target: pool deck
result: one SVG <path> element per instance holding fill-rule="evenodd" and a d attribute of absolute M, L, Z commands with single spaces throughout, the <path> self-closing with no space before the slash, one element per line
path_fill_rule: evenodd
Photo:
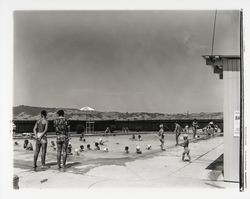
<path fill-rule="evenodd" d="M 167 147 L 166 151 L 159 152 L 151 156 L 135 158 L 129 161 L 117 161 L 123 163 L 117 164 L 113 159 L 111 163 L 103 164 L 102 161 L 96 162 L 87 162 L 84 164 L 78 164 L 74 158 L 72 158 L 67 162 L 72 167 L 65 170 L 57 170 L 54 162 L 49 169 L 45 170 L 34 171 L 21 165 L 14 168 L 14 171 L 20 178 L 19 184 L 20 188 L 37 188 L 41 189 L 48 188 L 85 188 L 89 189 L 98 188 L 111 188 L 115 187 L 120 188 L 138 188 L 136 187 L 145 188 L 158 188 L 167 187 L 172 188 L 176 187 L 195 188 L 211 188 L 220 189 L 229 188 L 238 189 L 238 183 L 223 182 L 223 173 L 219 170 L 208 170 L 207 167 L 223 153 L 223 137 L 216 137 L 205 140 L 200 140 L 195 142 L 191 142 L 189 147 L 192 159 L 191 163 L 181 161 L 181 155 L 183 151 L 183 147 L 179 146 L 171 146 Z M 32 162 L 32 156 L 27 156 Z"/>

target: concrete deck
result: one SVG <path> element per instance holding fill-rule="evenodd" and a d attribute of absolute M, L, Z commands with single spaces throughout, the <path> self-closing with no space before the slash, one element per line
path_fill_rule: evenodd
<path fill-rule="evenodd" d="M 130 188 L 163 187 L 174 187 L 213 188 L 221 189 L 226 188 L 231 188 L 238 189 L 238 183 L 234 183 L 224 182 L 222 172 L 217 170 L 209 170 L 205 168 L 223 153 L 223 137 L 215 137 L 206 140 L 202 140 L 189 144 L 190 152 L 192 159 L 191 163 L 181 161 L 181 155 L 183 151 L 183 147 L 179 146 L 168 146 L 166 151 L 160 152 L 156 152 L 152 155 L 143 156 L 139 156 L 135 158 L 118 157 L 103 159 L 104 160 L 97 159 L 91 161 L 87 160 L 83 163 L 73 157 L 69 158 L 68 165 L 70 166 L 65 170 L 57 170 L 56 160 L 48 162 L 51 167 L 46 170 L 41 170 L 34 171 L 29 167 L 27 167 L 26 163 L 21 161 L 15 161 L 15 165 L 14 172 L 20 177 L 19 188 L 37 188 L 41 189 L 48 188 L 109 188 L 117 187 L 121 188 L 126 187 Z M 23 154 L 22 157 L 25 161 L 32 162 L 32 154 Z"/>

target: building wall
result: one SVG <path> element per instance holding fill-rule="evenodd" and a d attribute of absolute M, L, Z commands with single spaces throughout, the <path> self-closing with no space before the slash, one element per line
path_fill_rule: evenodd
<path fill-rule="evenodd" d="M 236 135 L 234 129 L 234 119 L 235 111 L 240 111 L 240 76 L 239 67 L 240 65 L 239 60 L 224 60 L 223 63 L 223 70 L 224 92 L 224 129 L 225 133 L 224 140 L 224 181 L 232 181 L 239 182 L 239 144 L 240 144 L 239 140 L 239 136 Z"/>

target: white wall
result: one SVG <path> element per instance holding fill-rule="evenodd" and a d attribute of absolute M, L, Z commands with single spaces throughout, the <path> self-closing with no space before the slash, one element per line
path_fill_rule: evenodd
<path fill-rule="evenodd" d="M 224 181 L 234 181 L 239 182 L 239 137 L 234 135 L 234 115 L 235 111 L 240 111 L 240 72 L 236 69 L 235 71 L 235 64 L 239 65 L 239 61 L 232 63 L 231 61 L 227 61 L 227 63 L 224 62 L 223 68 L 227 71 L 223 71 L 224 91 Z"/>

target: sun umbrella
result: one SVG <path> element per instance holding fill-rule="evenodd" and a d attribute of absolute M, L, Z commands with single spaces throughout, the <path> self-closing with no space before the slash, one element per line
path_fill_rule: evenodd
<path fill-rule="evenodd" d="M 94 111 L 94 109 L 90 107 L 86 106 L 87 107 L 83 107 L 79 110 L 84 111 Z"/>
<path fill-rule="evenodd" d="M 94 109 L 90 107 L 86 106 L 81 108 L 80 109 L 80 110 L 85 112 L 86 116 L 86 122 L 87 120 L 87 112 L 95 111 L 94 110 Z"/>

